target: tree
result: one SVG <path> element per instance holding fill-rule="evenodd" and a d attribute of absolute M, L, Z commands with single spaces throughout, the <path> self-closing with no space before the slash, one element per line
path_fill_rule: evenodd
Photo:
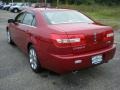
<path fill-rule="evenodd" d="M 99 4 L 110 5 L 116 5 L 120 4 L 120 0 L 95 0 L 95 2 Z"/>

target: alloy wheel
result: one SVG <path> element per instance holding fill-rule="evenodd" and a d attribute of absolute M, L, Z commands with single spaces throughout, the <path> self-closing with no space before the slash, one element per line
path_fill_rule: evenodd
<path fill-rule="evenodd" d="M 37 63 L 37 56 L 35 51 L 34 48 L 30 48 L 29 53 L 29 59 L 30 65 L 33 70 L 36 70 L 38 66 Z"/>
<path fill-rule="evenodd" d="M 11 42 L 11 38 L 10 33 L 11 32 L 7 31 L 7 40 L 9 44 Z"/>

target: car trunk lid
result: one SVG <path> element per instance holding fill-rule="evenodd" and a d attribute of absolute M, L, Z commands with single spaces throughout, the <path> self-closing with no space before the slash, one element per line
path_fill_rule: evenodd
<path fill-rule="evenodd" d="M 71 46 L 73 50 L 73 53 L 76 54 L 81 54 L 86 53 L 92 51 L 94 51 L 109 47 L 110 46 L 113 44 L 113 32 L 111 27 L 98 25 L 96 24 L 91 24 L 82 23 L 78 24 L 66 24 L 56 25 L 57 28 L 59 28 L 59 30 L 63 30 L 65 33 L 66 31 L 66 33 L 68 37 L 71 41 L 70 42 L 72 41 Z M 82 43 L 74 43 L 73 40 L 75 37 L 76 41 L 79 37 L 80 38 L 80 42 Z M 108 34 L 108 38 L 107 36 Z"/>

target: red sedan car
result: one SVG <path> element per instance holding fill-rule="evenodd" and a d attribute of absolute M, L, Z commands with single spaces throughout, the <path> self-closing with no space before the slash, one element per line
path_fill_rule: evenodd
<path fill-rule="evenodd" d="M 15 19 L 9 19 L 8 22 L 7 31 L 7 35 L 8 43 L 13 44 L 13 43 L 17 45 L 21 50 L 29 56 L 29 62 L 31 67 L 34 72 L 38 72 L 42 70 L 42 68 L 48 69 L 55 72 L 62 74 L 62 73 L 66 73 L 86 68 L 106 63 L 113 58 L 114 55 L 116 50 L 116 47 L 114 43 L 114 35 L 113 31 L 111 27 L 98 24 L 97 23 L 86 16 L 79 12 L 74 10 L 62 9 L 44 9 L 36 8 L 34 9 L 26 10 L 22 12 L 15 17 Z"/>

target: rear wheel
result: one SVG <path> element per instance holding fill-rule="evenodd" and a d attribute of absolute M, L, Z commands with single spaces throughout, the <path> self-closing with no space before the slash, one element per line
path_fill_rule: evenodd
<path fill-rule="evenodd" d="M 31 45 L 29 48 L 29 62 L 32 69 L 35 73 L 40 73 L 38 72 L 42 71 L 42 68 L 41 68 L 39 60 L 38 60 L 36 52 L 33 46 Z"/>
<path fill-rule="evenodd" d="M 13 39 L 12 41 L 11 35 L 9 30 L 7 30 L 7 42 L 10 44 L 14 44 Z"/>

